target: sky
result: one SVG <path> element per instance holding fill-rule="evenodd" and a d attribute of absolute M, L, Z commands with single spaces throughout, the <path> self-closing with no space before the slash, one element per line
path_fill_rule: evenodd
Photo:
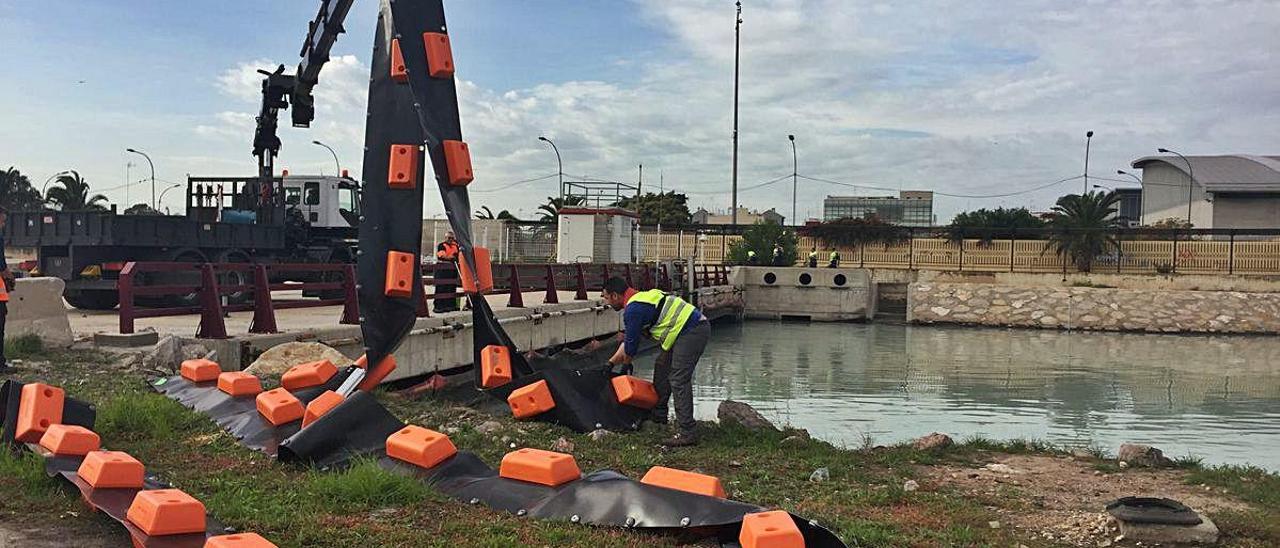
<path fill-rule="evenodd" d="M 1059 195 L 1082 190 L 1084 173 L 1085 133 L 1092 129 L 1089 172 L 1099 185 L 1126 186 L 1115 171 L 1163 146 L 1187 154 L 1280 154 L 1280 5 L 1274 0 L 956 1 L 744 0 L 741 49 L 739 203 L 754 210 L 773 208 L 792 219 L 792 151 L 786 135 L 796 135 L 798 217 L 818 217 L 827 195 L 887 195 L 899 189 L 938 191 L 934 212 L 942 224 L 957 212 L 984 207 L 1050 208 Z M 538 136 L 556 141 L 568 176 L 635 182 L 642 163 L 644 188 L 686 192 L 692 206 L 724 211 L 730 204 L 733 107 L 734 6 L 732 0 L 446 0 L 465 138 L 474 154 L 473 204 L 532 217 L 538 204 L 557 193 L 555 154 Z M 253 175 L 256 165 L 250 149 L 260 92 L 258 69 L 293 66 L 319 0 L 0 0 L 0 66 L 7 71 L 0 92 L 0 167 L 17 166 L 38 186 L 63 169 L 76 169 L 115 203 L 148 202 L 151 191 L 147 162 L 123 150 L 139 148 L 154 159 L 159 192 L 194 175 Z M 316 92 L 318 116 L 310 130 L 281 126 L 284 145 L 276 165 L 296 173 L 335 173 L 333 156 L 310 141 L 317 139 L 335 147 L 342 167 L 359 177 L 376 0 L 357 0 Z M 438 196 L 427 193 L 426 216 L 442 214 Z M 166 194 L 164 204 L 181 209 L 181 189 Z"/>

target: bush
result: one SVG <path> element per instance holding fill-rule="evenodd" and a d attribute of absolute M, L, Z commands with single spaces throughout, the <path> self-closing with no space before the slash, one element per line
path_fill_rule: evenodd
<path fill-rule="evenodd" d="M 744 231 L 742 239 L 730 247 L 726 262 L 738 265 L 747 264 L 748 251 L 755 251 L 757 259 L 757 264 L 771 264 L 773 260 L 773 251 L 776 245 L 781 245 L 782 251 L 779 263 L 786 266 L 794 265 L 798 257 L 797 245 L 799 240 L 793 232 L 777 224 L 768 222 L 754 224 Z"/>

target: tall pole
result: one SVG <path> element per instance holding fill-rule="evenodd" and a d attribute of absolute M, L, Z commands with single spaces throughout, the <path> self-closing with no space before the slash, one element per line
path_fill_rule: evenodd
<path fill-rule="evenodd" d="M 797 187 L 797 182 L 798 166 L 796 152 L 795 136 L 789 133 L 788 138 L 791 143 L 793 151 L 793 196 L 791 213 L 793 226 L 798 226 L 799 224 L 796 217 Z"/>
<path fill-rule="evenodd" d="M 127 152 L 138 154 L 144 157 L 148 162 L 150 168 L 151 178 L 151 202 L 152 210 L 157 211 L 157 199 L 155 181 L 155 171 L 153 162 L 147 154 L 138 150 L 128 147 Z"/>
<path fill-rule="evenodd" d="M 739 126 L 739 90 L 740 28 L 743 21 L 741 16 L 742 10 L 741 1 L 736 1 L 735 45 L 734 86 L 733 146 L 732 167 L 732 189 L 731 222 L 735 227 L 738 223 L 737 209 L 738 205 L 737 193 L 738 181 L 738 148 Z"/>
<path fill-rule="evenodd" d="M 563 168 L 560 154 L 554 142 L 544 136 L 540 136 L 538 140 L 547 142 L 553 149 L 557 158 L 559 181 L 559 195 L 561 202 L 562 207 L 564 205 L 565 191 L 564 187 Z"/>
<path fill-rule="evenodd" d="M 313 144 L 320 146 L 328 150 L 332 155 L 335 162 L 335 176 L 341 176 L 341 170 L 339 161 L 336 152 L 333 148 L 322 142 L 317 140 L 313 140 Z"/>
<path fill-rule="evenodd" d="M 1086 132 L 1086 150 L 1084 164 L 1084 193 L 1086 194 L 1089 192 L 1090 186 L 1088 179 L 1089 154 L 1091 141 L 1094 132 L 1091 130 Z"/>
<path fill-rule="evenodd" d="M 1183 159 L 1187 166 L 1188 174 L 1188 201 L 1187 218 L 1188 228 L 1192 228 L 1192 205 L 1194 185 L 1195 182 L 1193 168 L 1191 162 L 1183 154 L 1164 148 L 1160 148 L 1157 152 L 1164 153 L 1171 153 L 1176 155 Z"/>
<path fill-rule="evenodd" d="M 131 168 L 135 165 L 130 161 L 126 161 L 126 175 L 124 183 L 124 194 L 125 200 L 124 200 L 126 208 L 130 206 L 129 201 L 129 187 L 131 184 Z"/>

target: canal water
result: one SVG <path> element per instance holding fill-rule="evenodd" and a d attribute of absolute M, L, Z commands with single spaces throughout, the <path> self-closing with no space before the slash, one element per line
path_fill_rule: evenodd
<path fill-rule="evenodd" d="M 957 437 L 982 436 L 995 439 L 1040 439 L 1069 447 L 1101 447 L 1114 454 L 1122 442 L 1154 444 L 1171 457 L 1196 456 L 1208 463 L 1252 464 L 1280 471 L 1280 337 L 1219 337 L 865 324 L 802 323 L 749 321 L 742 323 L 718 323 L 696 374 L 696 413 L 699 419 L 713 419 L 721 399 L 745 400 L 777 423 L 808 429 L 815 437 L 848 447 L 899 442 L 937 431 Z"/>

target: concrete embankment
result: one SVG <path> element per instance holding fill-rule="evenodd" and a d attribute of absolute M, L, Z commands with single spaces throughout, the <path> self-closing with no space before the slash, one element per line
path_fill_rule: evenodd
<path fill-rule="evenodd" d="M 975 325 L 1121 331 L 1254 334 L 1280 333 L 1280 293 L 1083 287 L 1058 287 L 973 283 L 918 282 L 908 285 L 908 321 L 927 324 L 953 323 Z"/>

